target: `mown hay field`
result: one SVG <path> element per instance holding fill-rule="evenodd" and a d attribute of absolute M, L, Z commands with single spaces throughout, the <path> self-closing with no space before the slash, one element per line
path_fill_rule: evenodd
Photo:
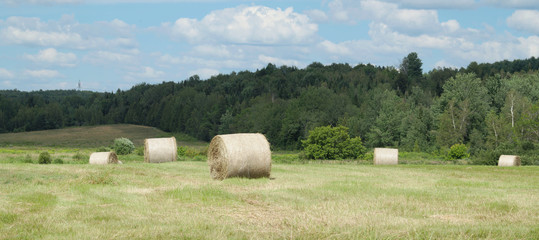
<path fill-rule="evenodd" d="M 183 238 L 204 239 L 385 239 L 468 239 L 473 238 L 496 239 L 536 239 L 539 235 L 539 167 L 507 167 L 452 165 L 404 165 L 382 166 L 347 164 L 273 164 L 271 178 L 249 179 L 232 178 L 221 181 L 211 180 L 208 163 L 183 161 L 153 164 L 136 160 L 120 165 L 58 164 L 43 165 L 22 163 L 0 163 L 0 239 L 179 239 Z"/>
<path fill-rule="evenodd" d="M 6 146 L 10 145 L 17 146 L 34 146 L 57 147 L 86 148 L 93 148 L 107 146 L 111 146 L 114 139 L 122 137 L 130 139 L 136 146 L 143 146 L 145 138 L 171 137 L 173 134 L 165 132 L 153 127 L 128 124 L 113 124 L 109 125 L 90 126 L 76 127 L 71 127 L 60 129 L 37 131 L 14 133 L 6 133 L 0 134 L 0 146 Z M 178 144 L 193 146 L 204 146 L 208 143 L 197 141 L 191 137 L 185 135 L 175 134 Z"/>

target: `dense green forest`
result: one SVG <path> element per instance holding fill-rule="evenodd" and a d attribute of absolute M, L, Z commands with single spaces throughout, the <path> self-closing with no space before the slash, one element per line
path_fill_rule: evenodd
<path fill-rule="evenodd" d="M 69 90 L 23 92 L 15 90 L 0 90 L 0 132 L 16 132 L 59 128 L 69 126 L 127 123 L 153 126 L 166 131 L 185 133 L 207 142 L 216 134 L 243 132 L 260 132 L 265 134 L 275 149 L 295 150 L 301 148 L 301 140 L 306 138 L 309 130 L 319 126 L 347 126 L 352 137 L 360 136 L 367 147 L 392 146 L 407 151 L 440 152 L 457 143 L 463 143 L 468 146 L 472 155 L 479 158 L 506 152 L 539 156 L 539 59 L 533 57 L 529 59 L 480 64 L 473 62 L 465 69 L 438 68 L 424 73 L 421 60 L 415 52 L 404 57 L 399 68 L 360 64 L 353 67 L 348 64 L 337 64 L 325 65 L 315 62 L 302 69 L 289 66 L 276 66 L 271 64 L 254 72 L 246 71 L 222 74 L 203 81 L 196 75 L 180 82 L 165 82 L 155 85 L 139 84 L 126 91 L 118 90 L 114 93 L 105 93 Z"/>

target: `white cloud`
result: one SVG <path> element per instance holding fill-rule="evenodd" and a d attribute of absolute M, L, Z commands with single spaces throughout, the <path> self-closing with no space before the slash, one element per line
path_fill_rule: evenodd
<path fill-rule="evenodd" d="M 329 18 L 325 12 L 317 9 L 315 9 L 306 11 L 305 10 L 305 14 L 311 19 L 316 22 L 324 22 L 328 21 Z"/>
<path fill-rule="evenodd" d="M 46 48 L 48 49 L 41 50 L 38 54 L 34 55 L 25 55 L 25 59 L 26 58 L 37 63 L 56 65 L 66 67 L 72 67 L 76 66 L 76 62 L 77 58 L 74 53 L 62 53 L 53 48 Z"/>
<path fill-rule="evenodd" d="M 0 23 L 0 41 L 9 44 L 62 48 L 81 49 L 114 48 L 134 48 L 137 44 L 133 38 L 128 36 L 130 31 L 135 27 L 127 25 L 121 21 L 116 19 L 110 22 L 99 22 L 92 24 L 81 24 L 74 20 L 73 15 L 64 15 L 60 20 L 43 22 L 38 18 L 16 17 L 10 17 Z M 106 38 L 103 36 L 113 36 Z"/>
<path fill-rule="evenodd" d="M 537 8 L 538 6 L 537 0 L 480 0 L 480 1 L 483 5 L 500 7 L 513 8 Z"/>
<path fill-rule="evenodd" d="M 470 61 L 485 62 L 519 59 L 539 56 L 539 36 L 521 37 L 516 37 L 509 35 L 485 37 L 485 33 L 472 29 L 461 29 L 458 23 L 451 20 L 441 24 L 446 29 L 438 33 L 428 33 L 416 35 L 410 35 L 396 31 L 384 23 L 370 23 L 369 40 L 355 40 L 339 42 L 323 41 L 318 45 L 319 52 L 332 62 L 366 62 L 386 66 L 392 62 L 396 64 L 401 59 L 394 56 L 403 56 L 412 51 L 430 55 L 434 52 L 439 51 L 443 52 L 444 58 L 451 60 L 437 60 L 434 65 L 428 68 L 443 66 L 447 67 L 466 66 Z"/>
<path fill-rule="evenodd" d="M 0 34 L 5 42 L 16 44 L 30 45 L 45 46 L 55 46 L 53 47 L 62 46 L 74 45 L 76 44 L 82 42 L 82 38 L 79 34 L 73 33 L 47 32 L 45 32 L 27 29 L 21 29 L 14 27 L 9 26 L 1 31 Z"/>
<path fill-rule="evenodd" d="M 25 71 L 25 75 L 36 78 L 53 78 L 60 77 L 61 75 L 58 71 L 54 70 L 44 69 L 40 70 L 27 70 Z"/>
<path fill-rule="evenodd" d="M 448 32 L 452 33 L 458 31 L 460 28 L 460 24 L 455 20 L 449 20 L 445 22 L 440 23 L 442 24 L 440 25 Z"/>
<path fill-rule="evenodd" d="M 174 24 L 162 24 L 166 28 L 171 28 L 172 36 L 179 39 L 185 39 L 191 43 L 210 42 L 223 42 L 235 44 L 298 44 L 312 41 L 319 27 L 311 21 L 306 15 L 294 12 L 292 8 L 288 8 L 284 10 L 271 8 L 262 6 L 239 6 L 239 7 L 213 11 L 200 20 L 195 19 L 181 18 L 177 20 Z"/>
<path fill-rule="evenodd" d="M 517 10 L 507 19 L 507 23 L 509 27 L 522 31 L 527 32 L 534 34 L 539 34 L 539 11 L 535 10 Z"/>
<path fill-rule="evenodd" d="M 387 16 L 385 20 L 381 22 L 385 22 L 392 27 L 392 28 L 401 32 L 404 32 L 416 34 L 426 32 L 430 32 L 435 31 L 439 29 L 440 25 L 438 18 L 437 12 L 433 10 L 421 10 L 403 9 L 399 9 L 394 11 Z"/>
<path fill-rule="evenodd" d="M 6 70 L 8 69 L 0 68 L 0 79 L 7 79 L 14 78 L 15 75 L 10 71 Z"/>
<path fill-rule="evenodd" d="M 445 27 L 439 22 L 437 10 L 415 9 L 401 9 L 398 4 L 389 2 L 370 0 L 359 1 L 347 0 L 334 0 L 328 3 L 329 11 L 329 15 L 333 20 L 342 22 L 355 23 L 358 21 L 369 21 L 377 23 L 382 23 L 396 31 L 415 35 L 425 33 L 429 33 L 438 32 Z M 456 26 L 455 25 L 456 20 L 453 19 L 452 26 Z"/>

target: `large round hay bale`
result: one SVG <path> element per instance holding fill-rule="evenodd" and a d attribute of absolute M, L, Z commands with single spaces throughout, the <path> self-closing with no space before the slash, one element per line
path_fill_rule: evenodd
<path fill-rule="evenodd" d="M 513 155 L 502 155 L 499 157 L 498 166 L 519 166 L 521 165 L 521 161 L 519 156 Z"/>
<path fill-rule="evenodd" d="M 169 138 L 151 138 L 145 139 L 144 158 L 145 162 L 152 163 L 159 163 L 176 161 L 177 155 L 177 145 L 175 137 L 171 137 Z"/>
<path fill-rule="evenodd" d="M 261 134 L 243 133 L 245 134 L 236 134 L 218 135 L 213 138 L 209 146 L 208 153 L 208 163 L 210 167 L 210 174 L 213 179 L 222 180 L 226 178 L 235 177 L 258 178 L 270 176 L 271 168 L 271 154 L 270 145 L 265 136 Z"/>
<path fill-rule="evenodd" d="M 118 159 L 117 155 L 113 152 L 95 152 L 91 154 L 89 160 L 89 164 L 116 164 L 121 163 Z"/>
<path fill-rule="evenodd" d="M 398 163 L 398 149 L 386 148 L 376 148 L 375 147 L 373 156 L 374 164 L 375 165 L 397 165 Z"/>

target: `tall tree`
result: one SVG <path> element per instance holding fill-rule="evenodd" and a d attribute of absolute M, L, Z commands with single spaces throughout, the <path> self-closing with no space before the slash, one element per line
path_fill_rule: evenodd
<path fill-rule="evenodd" d="M 472 72 L 471 74 L 457 74 L 456 77 L 449 79 L 444 85 L 444 92 L 433 107 L 435 112 L 437 112 L 439 121 L 437 134 L 439 139 L 445 143 L 442 145 L 452 144 L 464 141 L 473 129 L 484 129 L 484 120 L 490 108 L 489 104 L 491 101 L 488 95 L 488 91 L 479 78 L 476 77 Z M 448 136 L 454 136 L 449 139 Z M 451 131 L 451 133 L 446 132 Z"/>
<path fill-rule="evenodd" d="M 422 80 L 423 75 L 422 64 L 421 60 L 416 52 L 413 52 L 404 57 L 400 65 L 400 73 L 402 74 L 399 78 L 397 84 L 401 93 L 405 93 L 413 86 L 419 85 Z"/>

